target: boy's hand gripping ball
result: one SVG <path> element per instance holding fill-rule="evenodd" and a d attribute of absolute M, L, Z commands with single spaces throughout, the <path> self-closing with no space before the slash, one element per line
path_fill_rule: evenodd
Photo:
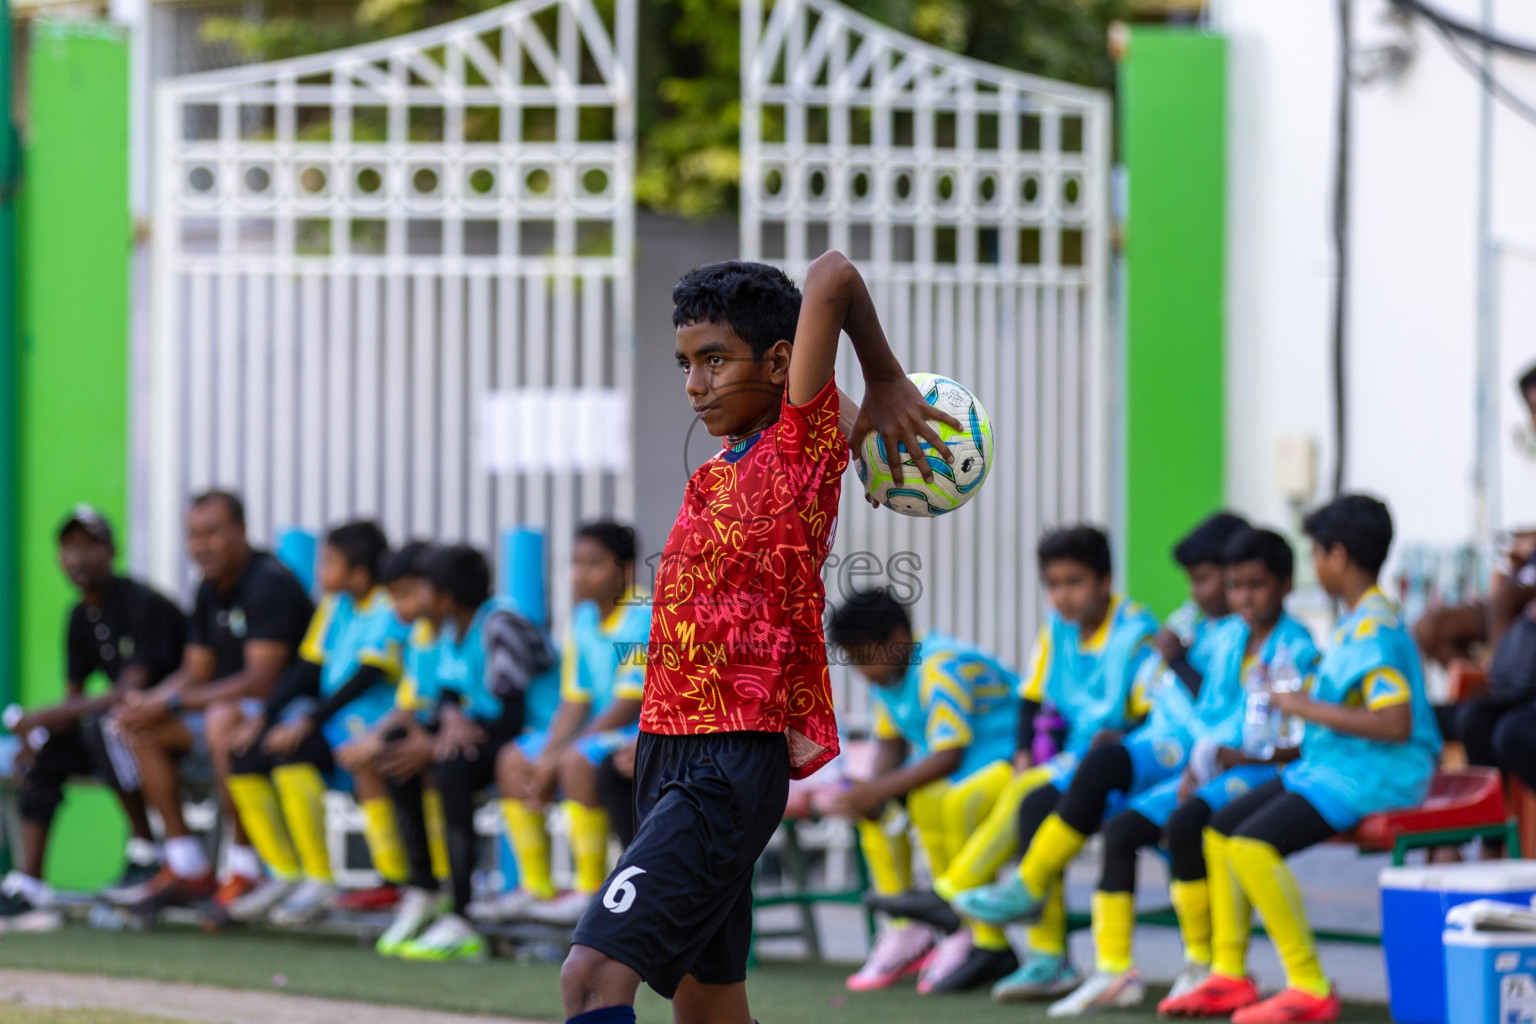
<path fill-rule="evenodd" d="M 989 470 L 993 452 L 992 432 L 986 411 L 969 390 L 951 379 L 934 373 L 913 373 L 908 376 L 928 404 L 953 415 L 963 426 L 958 430 L 936 420 L 933 425 L 955 458 L 947 463 L 927 441 L 920 441 L 920 457 L 926 460 L 933 473 L 932 485 L 922 480 L 913 455 L 900 445 L 898 451 L 903 479 L 898 485 L 891 472 L 888 452 L 881 436 L 872 431 L 865 437 L 857 464 L 859 477 L 871 499 L 906 516 L 931 517 L 942 515 L 960 507 L 978 492 Z"/>

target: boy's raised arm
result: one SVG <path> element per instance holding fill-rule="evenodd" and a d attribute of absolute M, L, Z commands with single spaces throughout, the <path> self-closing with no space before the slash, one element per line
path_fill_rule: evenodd
<path fill-rule="evenodd" d="M 807 272 L 787 383 L 789 404 L 799 406 L 811 402 L 831 380 L 841 334 L 848 332 L 865 378 L 865 397 L 849 441 L 856 451 L 870 429 L 883 436 L 888 451 L 894 451 L 898 444 L 912 452 L 920 451 L 919 438 L 926 439 L 947 462 L 953 458 L 929 420 L 939 420 L 959 429 L 961 424 L 950 415 L 928 405 L 907 378 L 899 362 L 892 353 L 863 280 L 851 262 L 839 252 L 830 251 L 815 259 Z M 933 473 L 925 459 L 916 459 L 920 474 L 929 481 Z M 891 466 L 893 478 L 900 483 L 903 468 L 896 462 Z"/>

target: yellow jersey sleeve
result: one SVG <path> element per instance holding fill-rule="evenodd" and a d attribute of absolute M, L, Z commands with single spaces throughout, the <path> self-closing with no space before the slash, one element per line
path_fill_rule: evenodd
<path fill-rule="evenodd" d="M 643 700 L 646 669 L 646 655 L 643 649 L 636 648 L 628 652 L 621 660 L 617 670 L 613 693 L 616 700 L 639 701 Z"/>
<path fill-rule="evenodd" d="M 1150 713 L 1160 675 L 1167 670 L 1156 650 L 1149 642 L 1144 642 L 1135 657 L 1137 665 L 1126 707 L 1128 718 L 1133 721 L 1147 717 Z"/>
<path fill-rule="evenodd" d="M 1049 629 L 1044 626 L 1037 635 L 1029 660 L 1029 667 L 1020 683 L 1019 694 L 1022 699 L 1044 704 L 1046 681 L 1049 675 L 1052 654 Z"/>
<path fill-rule="evenodd" d="M 338 599 L 336 595 L 327 595 L 322 600 L 313 615 L 299 649 L 299 655 L 302 659 L 315 665 L 323 665 L 326 653 L 325 648 L 327 636 Z"/>
<path fill-rule="evenodd" d="M 416 680 L 412 677 L 406 676 L 400 680 L 396 687 L 394 699 L 395 707 L 410 711 L 419 711 L 426 705 L 421 698 Z"/>
<path fill-rule="evenodd" d="M 563 640 L 560 673 L 560 698 L 561 702 L 590 703 L 593 697 L 583 684 L 581 678 L 578 650 L 573 633 L 568 625 Z"/>
<path fill-rule="evenodd" d="M 404 672 L 404 641 L 399 638 L 399 626 L 392 622 L 384 632 L 380 642 L 371 645 L 362 652 L 359 658 L 360 664 L 377 668 L 389 679 L 399 680 Z"/>
<path fill-rule="evenodd" d="M 403 670 L 402 645 L 397 641 L 387 641 L 382 648 L 365 651 L 359 659 L 362 665 L 378 668 L 388 678 L 399 679 Z"/>
<path fill-rule="evenodd" d="M 1374 711 L 1408 702 L 1410 698 L 1410 688 L 1405 678 L 1396 668 L 1382 667 L 1369 672 L 1361 682 L 1361 688 L 1364 698 L 1364 706 L 1369 710 Z"/>

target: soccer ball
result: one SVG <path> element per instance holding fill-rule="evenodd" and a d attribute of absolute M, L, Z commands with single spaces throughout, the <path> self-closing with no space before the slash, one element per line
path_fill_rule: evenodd
<path fill-rule="evenodd" d="M 865 439 L 857 466 L 858 474 L 867 492 L 882 505 L 902 514 L 917 517 L 934 517 L 948 513 L 964 504 L 979 490 L 989 471 L 993 450 L 992 432 L 986 411 L 968 389 L 949 378 L 934 373 L 915 373 L 907 375 L 928 404 L 953 415 L 963 426 L 958 430 L 937 422 L 933 424 L 955 458 L 948 464 L 926 440 L 919 442 L 935 477 L 932 484 L 926 483 L 919 474 L 911 454 L 903 447 L 899 449 L 903 478 L 899 485 L 893 479 L 883 438 L 872 431 Z"/>

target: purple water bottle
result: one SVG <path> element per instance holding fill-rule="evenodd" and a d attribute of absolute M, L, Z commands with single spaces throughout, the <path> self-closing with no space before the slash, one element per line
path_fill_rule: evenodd
<path fill-rule="evenodd" d="M 1066 727 L 1066 721 L 1058 715 L 1053 704 L 1047 703 L 1036 716 L 1033 743 L 1031 751 L 1032 762 L 1036 765 L 1044 764 L 1056 755 L 1060 750 L 1052 734 Z"/>

